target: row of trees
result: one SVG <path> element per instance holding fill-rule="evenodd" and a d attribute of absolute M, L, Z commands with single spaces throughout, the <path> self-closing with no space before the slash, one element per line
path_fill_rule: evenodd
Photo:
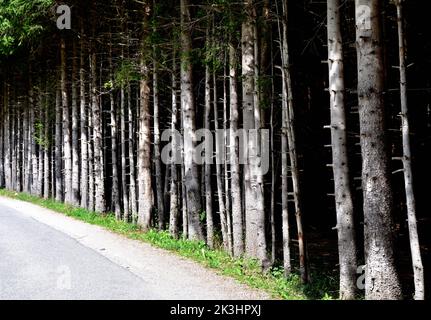
<path fill-rule="evenodd" d="M 29 53 L 17 52 L 7 57 L 18 45 L 20 32 L 29 37 L 28 30 L 9 28 L 1 30 L 10 40 L 2 45 L 0 120 L 0 187 L 50 198 L 103 214 L 112 211 L 118 219 L 138 224 L 144 232 L 152 228 L 167 229 L 172 236 L 204 241 L 212 248 L 220 246 L 234 257 L 246 256 L 258 259 L 264 271 L 277 262 L 281 252 L 285 275 L 289 276 L 295 268 L 291 261 L 297 261 L 302 281 L 311 281 L 303 216 L 304 201 L 296 115 L 296 107 L 295 84 L 291 63 L 289 1 L 245 0 L 240 3 L 226 0 L 195 3 L 185 0 L 163 3 L 152 1 L 134 2 L 114 0 L 108 3 L 96 1 L 68 3 L 72 8 L 72 30 L 49 30 L 40 47 L 31 41 Z M 364 247 L 366 270 L 366 299 L 401 299 L 402 293 L 394 252 L 394 232 L 392 188 L 384 103 L 385 81 L 380 0 L 356 0 L 357 92 L 359 111 L 364 223 Z M 335 192 L 340 278 L 340 298 L 353 300 L 357 294 L 357 272 L 360 262 L 354 196 L 350 164 L 345 95 L 344 60 L 341 12 L 344 3 L 339 0 L 327 0 L 327 46 L 328 52 L 332 163 Z M 424 299 L 424 279 L 416 220 L 408 115 L 404 25 L 402 2 L 397 0 L 400 67 L 403 164 L 416 299 Z M 39 4 L 39 19 L 56 19 L 37 1 L 17 1 L 2 5 L 3 19 L 13 26 L 13 9 L 34 10 Z M 215 132 L 222 132 L 214 151 L 202 149 L 197 136 L 197 128 L 204 128 L 215 134 L 206 137 L 207 147 L 216 142 Z M 180 153 L 180 164 L 166 162 L 163 151 L 168 141 L 173 154 Z M 173 137 L 178 130 L 183 138 L 165 141 L 163 132 L 170 132 Z M 267 151 L 270 164 L 269 173 L 265 172 L 263 162 Z M 203 152 L 206 162 L 200 166 L 195 159 Z M 248 134 L 244 140 L 238 138 L 241 128 Z M 39 30 L 32 14 L 30 24 Z"/>

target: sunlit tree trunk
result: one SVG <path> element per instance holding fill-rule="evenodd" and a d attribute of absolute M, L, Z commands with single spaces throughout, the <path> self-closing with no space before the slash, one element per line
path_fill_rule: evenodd
<path fill-rule="evenodd" d="M 159 105 L 158 70 L 156 56 L 153 61 L 153 104 L 154 138 L 154 149 L 155 177 L 156 183 L 157 205 L 157 210 L 159 221 L 159 229 L 162 230 L 165 228 L 165 216 L 164 199 L 163 190 L 162 173 L 162 169 L 160 149 L 160 135 L 159 112 Z"/>
<path fill-rule="evenodd" d="M 246 161 L 247 163 L 244 168 L 245 180 L 245 223 L 246 227 L 245 248 L 246 254 L 250 257 L 258 259 L 263 267 L 267 263 L 267 257 L 264 220 L 266 215 L 262 209 L 263 203 L 263 192 L 262 177 L 256 160 L 259 155 L 258 149 L 260 144 L 260 112 L 257 99 L 256 84 L 256 46 L 256 16 L 254 2 L 253 0 L 244 0 L 244 7 L 246 16 L 242 26 L 242 49 L 243 103 L 243 118 L 244 128 L 247 134 L 245 148 L 247 150 Z"/>
<path fill-rule="evenodd" d="M 399 39 L 400 79 L 402 131 L 403 151 L 404 179 L 405 185 L 410 243 L 414 277 L 415 293 L 414 298 L 417 300 L 425 300 L 425 292 L 424 273 L 419 238 L 417 229 L 416 206 L 416 201 L 415 197 L 412 167 L 412 156 L 410 138 L 410 132 L 409 111 L 407 89 L 407 77 L 406 54 L 403 9 L 403 4 L 404 0 L 395 0 L 397 10 L 398 32 Z"/>
<path fill-rule="evenodd" d="M 238 63 L 237 54 L 233 40 L 229 44 L 229 65 L 230 73 L 229 77 L 230 95 L 230 135 L 229 140 L 231 177 L 230 185 L 231 189 L 232 205 L 232 218 L 233 240 L 233 255 L 238 258 L 244 254 L 244 228 L 242 206 L 240 171 L 239 158 L 239 139 L 237 138 L 238 130 L 239 113 L 238 106 L 238 94 L 237 75 Z"/>
<path fill-rule="evenodd" d="M 68 93 L 67 86 L 68 85 L 67 78 L 67 68 L 66 43 L 64 38 L 62 36 L 61 41 L 61 79 L 60 83 L 61 89 L 61 100 L 63 115 L 62 121 L 63 129 L 63 146 L 64 168 L 64 192 L 65 196 L 64 201 L 69 204 L 73 203 L 72 202 L 72 155 L 71 134 L 70 113 Z"/>
<path fill-rule="evenodd" d="M 112 178 L 112 208 L 117 220 L 121 220 L 121 210 L 120 205 L 119 186 L 118 167 L 117 158 L 117 135 L 118 131 L 117 122 L 117 113 L 114 95 L 111 88 L 109 95 L 110 107 L 110 117 L 111 121 L 110 125 L 111 137 Z M 109 45 L 109 58 L 110 80 L 113 86 L 114 82 L 113 73 L 112 48 L 112 42 Z M 110 38 L 110 43 L 112 40 Z"/>
<path fill-rule="evenodd" d="M 389 155 L 386 143 L 384 93 L 384 70 L 382 52 L 380 9 L 381 0 L 355 0 L 356 14 L 356 35 L 358 63 L 358 89 L 361 145 L 362 153 L 362 180 L 364 205 L 365 261 L 366 265 L 365 298 L 370 300 L 391 299 L 402 299 L 401 288 L 394 260 L 393 241 L 393 202 L 390 178 Z"/>
<path fill-rule="evenodd" d="M 55 198 L 58 202 L 63 200 L 63 187 L 62 180 L 63 182 L 62 175 L 63 175 L 62 170 L 63 170 L 62 159 L 62 115 L 61 92 L 60 88 L 56 88 L 56 93 L 55 128 Z"/>
<path fill-rule="evenodd" d="M 88 119 L 87 114 L 86 88 L 85 65 L 86 67 L 85 58 L 85 44 L 83 38 L 84 36 L 83 27 L 81 24 L 80 56 L 79 84 L 80 86 L 80 149 L 81 153 L 80 162 L 80 192 L 81 196 L 80 201 L 80 206 L 87 209 L 89 208 L 89 176 L 88 153 L 89 144 L 88 133 L 89 132 L 87 120 Z"/>
<path fill-rule="evenodd" d="M 349 164 L 347 150 L 346 114 L 344 100 L 344 92 L 345 88 L 344 81 L 343 45 L 342 41 L 340 19 L 340 0 L 328 0 L 327 10 L 328 30 L 328 54 L 329 76 L 329 84 L 331 115 L 331 126 L 333 161 L 333 167 L 335 190 L 335 196 L 337 215 L 337 225 L 340 274 L 340 299 L 349 300 L 355 299 L 358 263 L 357 265 L 353 204 L 350 183 Z"/>
<path fill-rule="evenodd" d="M 179 193 L 178 187 L 178 183 L 177 164 L 174 160 L 171 165 L 170 193 L 170 214 L 169 231 L 172 236 L 177 239 L 179 236 L 179 201 L 178 197 Z M 177 155 L 176 150 L 180 147 L 177 140 L 175 136 L 177 128 L 178 116 L 177 89 L 177 78 L 176 74 L 177 70 L 177 65 L 176 52 L 175 49 L 173 54 L 172 89 L 172 114 L 171 123 L 172 145 L 172 149 L 176 156 Z"/>
<path fill-rule="evenodd" d="M 131 87 L 129 83 L 127 86 L 127 105 L 129 124 L 129 142 L 128 146 L 129 158 L 129 182 L 130 180 L 129 189 L 129 206 L 133 222 L 136 223 L 137 221 L 138 210 L 136 190 L 136 183 L 135 150 L 135 142 L 136 138 L 135 129 L 135 125 L 134 121 L 135 115 L 133 111 L 131 92 Z"/>
<path fill-rule="evenodd" d="M 191 36 L 189 30 L 189 25 L 191 22 L 188 0 L 181 0 L 181 42 L 182 46 L 181 59 L 181 106 L 183 110 L 184 142 L 184 158 L 185 176 L 182 178 L 185 184 L 188 218 L 188 239 L 204 241 L 204 236 L 200 220 L 200 216 L 202 208 L 201 203 L 199 177 L 197 165 L 194 161 L 195 151 L 195 136 L 196 126 L 195 122 L 196 118 L 194 98 L 193 94 L 192 65 L 191 61 L 192 45 Z"/>
<path fill-rule="evenodd" d="M 138 185 L 139 195 L 138 218 L 138 225 L 145 231 L 150 229 L 151 225 L 151 215 L 154 201 L 153 196 L 153 192 L 151 180 L 151 143 L 150 120 L 151 116 L 150 109 L 150 95 L 149 78 L 150 74 L 146 53 L 148 49 L 145 38 L 143 38 L 140 56 L 140 74 L 141 72 L 140 89 L 139 123 L 138 130 L 139 134 L 138 147 Z M 145 2 L 143 5 L 143 31 L 147 32 L 150 6 Z"/>
<path fill-rule="evenodd" d="M 49 87 L 49 83 L 47 79 L 45 86 L 45 95 L 44 118 L 44 137 L 45 141 L 44 150 L 44 175 L 43 173 L 44 181 L 44 185 L 43 196 L 46 200 L 51 197 L 51 188 L 50 183 L 51 167 L 50 163 L 51 157 L 50 158 L 51 152 L 51 147 L 49 138 L 51 129 L 51 122 L 49 118 L 50 112 L 50 108 Z"/>
<path fill-rule="evenodd" d="M 210 248 L 214 248 L 214 233 L 213 208 L 213 194 L 211 178 L 211 163 L 213 155 L 213 150 L 209 150 L 205 149 L 205 163 L 204 172 L 205 204 L 206 216 L 207 238 L 207 243 Z M 209 132 L 211 129 L 211 125 L 211 82 L 210 67 L 207 62 L 205 69 L 205 100 L 204 123 L 205 129 Z M 207 46 L 210 47 L 209 38 L 209 29 L 207 26 Z M 205 137 L 205 139 L 210 138 L 212 139 L 212 137 Z"/>

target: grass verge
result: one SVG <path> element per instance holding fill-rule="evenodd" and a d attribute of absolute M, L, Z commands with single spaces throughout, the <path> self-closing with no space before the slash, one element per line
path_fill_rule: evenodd
<path fill-rule="evenodd" d="M 287 280 L 284 276 L 282 268 L 274 267 L 263 275 L 257 262 L 250 259 L 235 259 L 222 250 L 211 250 L 202 242 L 191 241 L 183 239 L 175 239 L 167 233 L 154 230 L 144 233 L 135 225 L 116 220 L 113 214 L 102 215 L 80 208 L 73 207 L 50 199 L 43 199 L 24 193 L 17 193 L 0 188 L 0 196 L 28 202 L 85 222 L 103 227 L 111 231 L 129 238 L 142 241 L 193 260 L 224 275 L 232 277 L 240 282 L 257 289 L 261 289 L 269 293 L 275 299 L 299 300 L 314 299 L 334 299 L 336 292 L 336 282 L 334 278 L 323 274 L 315 274 L 311 277 L 314 279 L 311 285 L 303 286 L 298 274 L 292 274 Z"/>

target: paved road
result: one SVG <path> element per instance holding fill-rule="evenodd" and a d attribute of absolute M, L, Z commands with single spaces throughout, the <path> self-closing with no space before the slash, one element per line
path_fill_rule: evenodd
<path fill-rule="evenodd" d="M 223 277 L 192 262 L 180 258 L 172 254 L 109 232 L 99 227 L 87 224 L 26 203 L 0 197 L 0 299 L 78 299 L 82 300 L 101 299 L 268 299 L 266 294 L 252 290 L 228 278 Z"/>

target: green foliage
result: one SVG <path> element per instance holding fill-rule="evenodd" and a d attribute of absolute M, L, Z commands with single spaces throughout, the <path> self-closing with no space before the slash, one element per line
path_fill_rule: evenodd
<path fill-rule="evenodd" d="M 107 81 L 105 84 L 104 82 L 104 87 L 106 90 L 110 90 L 112 89 L 114 85 L 112 80 Z"/>
<path fill-rule="evenodd" d="M 0 0 L 0 55 L 11 55 L 20 47 L 30 40 L 41 34 L 43 30 L 42 24 L 40 22 L 41 18 L 47 15 L 49 8 L 53 5 L 54 1 L 52 0 Z"/>
<path fill-rule="evenodd" d="M 46 149 L 49 147 L 49 143 L 50 143 L 47 137 L 46 138 L 44 133 L 45 127 L 45 125 L 41 121 L 37 121 L 34 126 L 35 131 L 34 134 L 34 138 L 36 142 L 36 144 Z"/>
<path fill-rule="evenodd" d="M 225 64 L 224 57 L 224 52 L 226 48 L 226 45 L 221 43 L 222 42 L 207 42 L 205 46 L 204 53 L 203 52 L 204 57 L 203 59 L 205 64 L 208 65 L 213 72 L 219 72 L 223 70 Z"/>
<path fill-rule="evenodd" d="M 201 210 L 200 217 L 200 221 L 202 222 L 206 221 L 206 215 L 207 217 L 206 212 L 204 209 L 202 212 Z"/>
<path fill-rule="evenodd" d="M 114 75 L 114 83 L 110 82 L 111 87 L 109 89 L 113 87 L 118 88 L 122 86 L 124 86 L 134 81 L 138 81 L 140 80 L 140 76 L 136 66 L 133 62 L 132 60 L 123 60 L 121 64 L 116 71 Z"/>

